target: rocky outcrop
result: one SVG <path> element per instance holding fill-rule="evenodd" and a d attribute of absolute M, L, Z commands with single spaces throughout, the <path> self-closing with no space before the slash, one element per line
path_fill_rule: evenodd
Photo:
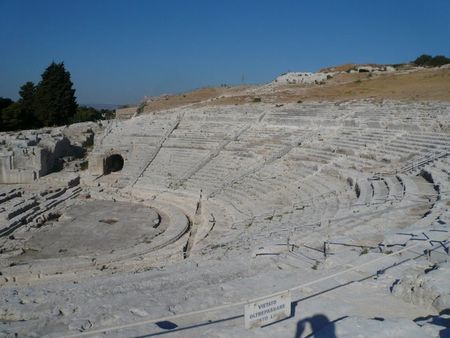
<path fill-rule="evenodd" d="M 393 287 L 393 293 L 406 301 L 415 304 L 434 307 L 438 311 L 442 311 L 450 308 L 450 291 L 448 285 L 450 278 L 450 262 L 446 262 L 441 264 L 436 264 L 422 272 L 408 274 Z"/>
<path fill-rule="evenodd" d="M 86 147 L 93 146 L 94 130 L 99 128 L 95 123 L 85 123 L 65 127 L 23 131 L 14 133 L 0 133 L 0 184 L 16 184 L 31 183 L 37 179 L 62 168 L 62 158 L 67 157 L 77 158 L 84 155 Z"/>

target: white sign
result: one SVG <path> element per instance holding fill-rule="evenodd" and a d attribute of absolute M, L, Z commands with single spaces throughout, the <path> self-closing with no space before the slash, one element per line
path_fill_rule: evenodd
<path fill-rule="evenodd" d="M 280 320 L 289 317 L 291 314 L 291 296 L 289 290 L 281 294 L 252 303 L 245 304 L 244 316 L 245 318 L 245 328 L 249 329 L 250 328 L 263 326 Z"/>

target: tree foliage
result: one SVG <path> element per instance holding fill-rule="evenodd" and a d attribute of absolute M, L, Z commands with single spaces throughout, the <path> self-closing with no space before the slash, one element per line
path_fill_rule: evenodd
<path fill-rule="evenodd" d="M 425 54 L 419 56 L 413 63 L 418 66 L 427 67 L 437 67 L 445 65 L 450 63 L 450 59 L 442 55 L 433 56 Z"/>
<path fill-rule="evenodd" d="M 70 118 L 76 114 L 77 108 L 75 93 L 75 89 L 72 88 L 73 84 L 70 77 L 70 73 L 65 70 L 64 63 L 58 63 L 52 62 L 42 74 L 42 79 L 37 86 L 35 98 L 35 114 L 41 124 L 45 126 L 62 125 L 68 123 Z"/>
<path fill-rule="evenodd" d="M 430 55 L 424 54 L 416 58 L 416 59 L 413 63 L 418 66 L 424 66 L 428 64 L 432 59 L 432 56 Z"/>
<path fill-rule="evenodd" d="M 12 104 L 14 101 L 13 102 L 10 98 L 6 98 L 0 97 L 0 112 L 5 108 Z"/>
<path fill-rule="evenodd" d="M 6 98 L 0 97 L 0 131 L 4 131 L 7 130 L 3 117 L 3 111 L 15 102 L 8 98 Z"/>
<path fill-rule="evenodd" d="M 436 67 L 442 66 L 446 64 L 450 64 L 450 59 L 443 55 L 436 55 L 431 61 L 429 66 Z"/>
<path fill-rule="evenodd" d="M 36 88 L 33 82 L 28 81 L 21 87 L 19 92 L 20 98 L 18 102 L 20 106 L 21 113 L 20 114 L 21 124 L 20 128 L 32 128 L 38 126 L 39 124 L 37 120 L 34 115 L 35 103 L 35 96 Z"/>
<path fill-rule="evenodd" d="M 19 90 L 20 98 L 17 102 L 7 99 L 6 103 L 10 103 L 3 109 L 1 109 L 1 114 L 2 130 L 18 130 L 32 128 L 38 126 L 38 122 L 34 116 L 34 109 L 35 87 L 32 82 L 27 82 Z"/>
<path fill-rule="evenodd" d="M 63 63 L 52 63 L 43 71 L 41 80 L 36 87 L 33 82 L 28 81 L 21 87 L 19 92 L 20 96 L 19 100 L 15 102 L 8 98 L 0 98 L 0 131 L 28 129 L 46 126 L 50 126 L 89 121 L 95 121 L 101 119 L 109 119 L 114 118 L 114 111 L 105 109 L 98 110 L 91 107 L 78 107 L 70 74 L 65 68 Z"/>
<path fill-rule="evenodd" d="M 73 123 L 83 122 L 88 121 L 93 121 L 97 120 L 102 119 L 102 116 L 101 111 L 91 107 L 87 107 L 81 106 L 83 107 L 78 107 L 76 114 L 70 118 L 70 122 Z"/>
<path fill-rule="evenodd" d="M 14 103 L 5 108 L 1 111 L 2 125 L 2 129 L 4 130 L 13 131 L 21 129 L 22 118 L 21 117 L 21 107 L 19 102 L 14 102 Z"/>
<path fill-rule="evenodd" d="M 96 109 L 92 107 L 88 107 L 82 106 L 83 107 L 78 107 L 77 112 L 70 120 L 70 123 L 74 123 L 90 121 L 95 121 L 104 119 L 105 120 L 113 119 L 115 116 L 115 112 L 114 110 L 104 109 Z"/>

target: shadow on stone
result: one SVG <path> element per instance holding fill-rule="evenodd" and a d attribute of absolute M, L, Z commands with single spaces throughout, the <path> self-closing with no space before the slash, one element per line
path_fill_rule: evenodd
<path fill-rule="evenodd" d="M 159 328 L 167 330 L 172 330 L 178 327 L 176 324 L 170 321 L 160 321 L 162 322 L 157 322 L 155 323 Z"/>
<path fill-rule="evenodd" d="M 420 326 L 422 326 L 426 324 L 429 324 L 438 326 L 443 327 L 439 332 L 439 337 L 443 338 L 446 337 L 450 337 L 450 307 L 449 309 L 445 309 L 440 312 L 439 315 L 429 315 L 425 317 L 418 317 L 413 321 Z"/>
<path fill-rule="evenodd" d="M 318 314 L 311 317 L 308 317 L 298 321 L 295 336 L 295 338 L 300 338 L 304 331 L 307 323 L 311 324 L 311 330 L 313 332 L 304 338 L 310 337 L 321 338 L 337 338 L 335 330 L 335 323 L 343 319 L 347 318 L 347 316 L 343 316 L 333 321 L 329 321 L 328 317 L 322 314 Z"/>

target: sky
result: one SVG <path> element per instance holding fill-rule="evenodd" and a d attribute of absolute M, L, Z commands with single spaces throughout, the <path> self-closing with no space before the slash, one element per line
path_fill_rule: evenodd
<path fill-rule="evenodd" d="M 450 0 L 419 1 L 415 0 L 232 0 L 103 0 L 0 0 L 0 97 L 9 97 L 16 100 L 20 86 L 28 81 L 39 82 L 41 73 L 52 61 L 64 63 L 74 84 L 78 103 L 123 104 L 139 102 L 143 97 L 185 91 L 201 87 L 225 84 L 256 83 L 269 82 L 285 71 L 316 71 L 323 67 L 348 63 L 398 63 L 410 61 L 424 53 L 450 55 Z"/>

